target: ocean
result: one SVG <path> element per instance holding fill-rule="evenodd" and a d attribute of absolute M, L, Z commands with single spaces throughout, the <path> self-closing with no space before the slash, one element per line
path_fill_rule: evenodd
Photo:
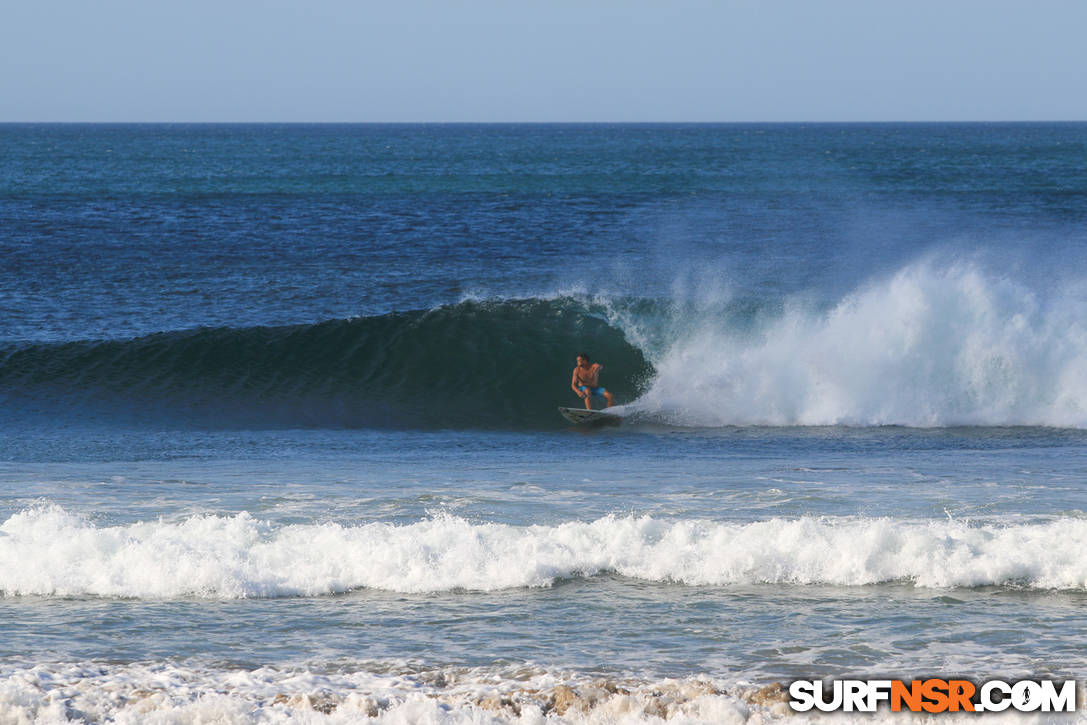
<path fill-rule="evenodd" d="M 966 124 L 0 125 L 0 723 L 187 723 L 796 722 L 777 687 L 804 678 L 1078 679 L 1087 674 L 1087 123 Z M 555 408 L 581 404 L 569 387 L 576 354 L 596 360 L 625 420 L 618 428 L 571 427 Z M 1033 722 L 1082 720 L 1076 715 L 1033 714 Z M 902 719 L 886 711 L 861 720 Z"/>

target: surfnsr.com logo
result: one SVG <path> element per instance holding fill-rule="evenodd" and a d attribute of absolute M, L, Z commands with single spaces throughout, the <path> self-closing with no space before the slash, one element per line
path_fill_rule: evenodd
<path fill-rule="evenodd" d="M 820 680 L 796 680 L 789 686 L 790 706 L 796 712 L 807 712 L 814 709 L 826 712 L 874 712 L 884 703 L 892 712 L 905 711 L 931 713 L 956 712 L 999 712 L 1010 709 L 1022 712 L 1073 712 L 1076 708 L 1076 681 L 1026 680 L 1011 682 L 991 679 L 978 686 L 971 681 L 959 679 L 926 679 L 907 682 L 898 680 L 832 680 L 825 686 Z"/>

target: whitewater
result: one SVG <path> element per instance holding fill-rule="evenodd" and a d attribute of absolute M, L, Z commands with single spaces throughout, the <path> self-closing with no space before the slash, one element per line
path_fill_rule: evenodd
<path fill-rule="evenodd" d="M 777 519 L 741 524 L 610 516 L 593 521 L 519 527 L 500 524 L 475 524 L 449 514 L 402 526 L 379 522 L 349 528 L 338 524 L 276 526 L 243 513 L 228 517 L 201 516 L 174 523 L 142 522 L 120 527 L 96 527 L 54 506 L 15 514 L 0 526 L 0 591 L 5 596 L 82 596 L 147 598 L 205 597 L 218 598 L 317 596 L 368 588 L 402 592 L 487 591 L 516 587 L 552 586 L 558 581 L 610 573 L 648 581 L 696 585 L 761 584 L 820 584 L 851 586 L 900 581 L 927 588 L 1009 586 L 1017 589 L 1087 589 L 1087 517 L 1026 524 L 972 526 L 966 523 L 872 519 Z"/>
<path fill-rule="evenodd" d="M 742 334 L 704 317 L 678 321 L 684 333 L 652 358 L 657 372 L 648 392 L 634 407 L 680 425 L 810 425 L 1003 426 L 1026 425 L 1082 427 L 1087 423 L 1087 304 L 1081 284 L 1038 292 L 1008 277 L 987 273 L 980 264 L 949 260 L 923 260 L 865 284 L 818 313 L 787 301 L 781 314 Z"/>

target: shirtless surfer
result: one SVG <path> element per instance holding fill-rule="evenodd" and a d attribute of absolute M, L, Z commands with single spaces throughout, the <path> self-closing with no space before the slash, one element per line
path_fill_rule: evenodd
<path fill-rule="evenodd" d="M 571 386 L 572 390 L 580 397 L 584 399 L 586 409 L 592 410 L 591 400 L 592 396 L 603 397 L 606 401 L 606 407 L 611 407 L 614 403 L 613 395 L 603 387 L 599 385 L 599 374 L 603 367 L 601 363 L 591 363 L 589 355 L 583 353 L 579 353 L 576 360 L 577 364 L 573 371 Z"/>

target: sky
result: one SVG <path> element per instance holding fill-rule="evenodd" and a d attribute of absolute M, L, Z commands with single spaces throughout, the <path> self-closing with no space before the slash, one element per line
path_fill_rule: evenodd
<path fill-rule="evenodd" d="M 0 122 L 86 121 L 267 122 L 365 122 L 942 121 L 1087 120 L 1087 3 L 1082 0 L 664 0 L 387 0 L 95 0 L 0 0 Z"/>

